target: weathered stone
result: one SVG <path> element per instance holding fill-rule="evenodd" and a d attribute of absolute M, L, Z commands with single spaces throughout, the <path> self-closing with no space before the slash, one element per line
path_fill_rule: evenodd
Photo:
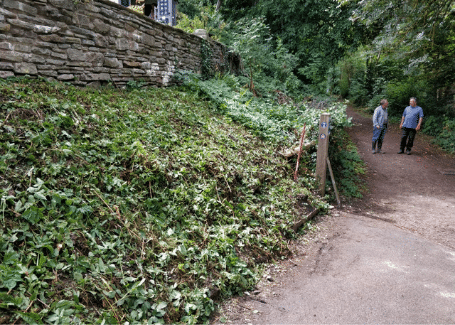
<path fill-rule="evenodd" d="M 101 67 L 103 65 L 104 61 L 104 55 L 100 53 L 92 53 L 92 52 L 86 54 L 86 61 L 92 63 L 93 66 Z"/>
<path fill-rule="evenodd" d="M 77 24 L 78 26 L 82 26 L 90 28 L 93 28 L 93 25 L 91 25 L 91 21 L 90 21 L 89 17 L 88 17 L 84 15 L 78 14 L 73 16 L 73 23 Z"/>
<path fill-rule="evenodd" d="M 33 30 L 34 26 L 34 25 L 23 21 L 18 19 L 9 19 L 11 18 L 7 19 L 7 22 L 12 25 L 20 28 Z"/>
<path fill-rule="evenodd" d="M 84 53 L 81 51 L 70 48 L 70 49 L 67 50 L 68 58 L 73 61 L 84 61 L 86 60 L 85 53 Z"/>
<path fill-rule="evenodd" d="M 5 20 L 5 16 L 1 14 L 0 15 L 0 22 L 4 22 Z"/>
<path fill-rule="evenodd" d="M 17 16 L 16 14 L 5 9 L 1 7 L 0 8 L 0 14 L 8 18 L 16 18 Z"/>
<path fill-rule="evenodd" d="M 47 34 L 56 33 L 60 31 L 60 29 L 59 27 L 55 27 L 39 25 L 35 25 L 33 29 L 35 33 L 42 34 Z"/>
<path fill-rule="evenodd" d="M 105 37 L 100 35 L 98 35 L 95 39 L 95 45 L 99 47 L 103 47 L 102 48 L 106 47 L 108 43 Z"/>
<path fill-rule="evenodd" d="M 155 39 L 151 36 L 147 34 L 144 34 L 142 37 L 142 42 L 147 45 L 151 46 L 155 46 Z"/>
<path fill-rule="evenodd" d="M 95 19 L 93 22 L 94 27 L 94 31 L 99 33 L 104 34 L 108 33 L 110 29 L 110 26 L 104 23 L 100 20 L 99 19 Z"/>
<path fill-rule="evenodd" d="M 40 56 L 35 55 L 31 55 L 28 59 L 27 61 L 31 63 L 40 64 L 42 64 L 46 63 L 46 60 Z"/>
<path fill-rule="evenodd" d="M 29 45 L 23 44 L 17 44 L 14 46 L 14 50 L 18 52 L 30 53 L 31 51 L 31 47 Z"/>
<path fill-rule="evenodd" d="M 81 28 L 74 26 L 69 26 L 69 28 L 72 32 L 83 35 L 90 37 L 91 39 L 95 39 L 97 36 L 97 34 L 89 30 Z"/>
<path fill-rule="evenodd" d="M 114 68 L 123 68 L 123 65 L 121 61 L 120 61 L 116 58 L 106 58 L 105 56 L 103 65 L 107 67 Z"/>
<path fill-rule="evenodd" d="M 59 53 L 54 51 L 54 52 L 51 53 L 51 56 L 56 58 L 58 59 L 67 60 L 68 58 L 67 54 L 63 53 Z"/>
<path fill-rule="evenodd" d="M 77 67 L 90 67 L 93 66 L 89 63 L 84 61 L 71 61 L 66 63 L 66 66 Z"/>
<path fill-rule="evenodd" d="M 87 82 L 87 87 L 89 87 L 97 89 L 101 88 L 101 84 L 100 81 L 96 81 L 88 83 Z"/>
<path fill-rule="evenodd" d="M 73 80 L 74 79 L 74 75 L 72 74 L 62 74 L 57 77 L 58 80 L 63 81 Z"/>
<path fill-rule="evenodd" d="M 50 3 L 54 6 L 60 8 L 69 9 L 67 10 L 73 11 L 74 9 L 74 3 L 73 1 L 63 0 L 49 0 Z"/>
<path fill-rule="evenodd" d="M 60 43 L 64 43 L 65 41 L 65 39 L 55 34 L 50 34 L 52 35 L 41 35 L 39 36 L 41 40 L 45 42 Z"/>
<path fill-rule="evenodd" d="M 151 63 L 149 62 L 144 62 L 141 64 L 141 68 L 145 70 L 150 69 L 151 67 Z"/>
<path fill-rule="evenodd" d="M 13 70 L 14 68 L 13 64 L 11 63 L 4 62 L 0 62 L 0 70 Z"/>
<path fill-rule="evenodd" d="M 66 62 L 61 60 L 47 59 L 46 62 L 46 64 L 50 64 L 58 66 L 62 66 L 65 65 Z"/>
<path fill-rule="evenodd" d="M 0 78 L 6 79 L 5 78 L 13 77 L 16 75 L 11 71 L 0 71 Z"/>
<path fill-rule="evenodd" d="M 58 48 L 62 49 L 66 49 L 71 48 L 71 45 L 67 44 L 58 44 Z"/>
<path fill-rule="evenodd" d="M 98 73 L 109 73 L 111 69 L 104 67 L 95 67 L 94 69 L 93 67 L 93 72 Z"/>
<path fill-rule="evenodd" d="M 0 49 L 12 51 L 14 50 L 14 48 L 11 43 L 7 42 L 1 42 L 0 45 Z"/>
<path fill-rule="evenodd" d="M 76 44 L 81 44 L 81 40 L 80 38 L 70 37 L 65 37 L 64 39 L 65 43 Z"/>
<path fill-rule="evenodd" d="M 130 61 L 123 61 L 124 66 L 132 68 L 133 67 L 140 67 L 141 65 L 141 63 L 140 62 Z"/>
<path fill-rule="evenodd" d="M 15 52 L 11 51 L 8 51 L 0 50 L 0 60 L 3 60 L 13 62 L 21 62 L 23 61 L 23 57 L 19 54 Z"/>
<path fill-rule="evenodd" d="M 145 74 L 146 72 L 144 70 L 140 69 L 133 69 L 133 74 Z"/>
<path fill-rule="evenodd" d="M 84 39 L 82 39 L 81 44 L 82 45 L 91 46 L 95 46 L 95 42 L 90 40 Z"/>
<path fill-rule="evenodd" d="M 40 55 L 49 55 L 50 53 L 51 52 L 47 49 L 42 48 L 38 47 L 33 47 L 31 51 L 32 53 Z"/>
<path fill-rule="evenodd" d="M 117 28 L 113 26 L 110 26 L 110 35 L 117 38 L 123 37 L 127 36 L 124 34 L 126 34 L 124 30 Z"/>
<path fill-rule="evenodd" d="M 36 16 L 38 11 L 37 10 L 36 8 L 23 3 L 16 0 L 4 0 L 3 6 L 6 8 L 14 9 L 22 11 L 27 13 L 31 15 L 32 16 Z"/>
<path fill-rule="evenodd" d="M 57 77 L 58 75 L 58 73 L 54 70 L 42 70 L 38 69 L 38 74 L 50 77 Z"/>
<path fill-rule="evenodd" d="M 24 74 L 34 75 L 37 74 L 37 69 L 35 64 L 23 62 L 21 62 L 15 64 L 14 69 L 15 73 Z"/>

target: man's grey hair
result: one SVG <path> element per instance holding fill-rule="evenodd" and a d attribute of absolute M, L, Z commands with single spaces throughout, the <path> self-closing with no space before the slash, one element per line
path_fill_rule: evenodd
<path fill-rule="evenodd" d="M 383 99 L 380 101 L 380 105 L 383 105 L 388 102 L 387 99 Z"/>
<path fill-rule="evenodd" d="M 414 100 L 417 104 L 417 100 L 416 97 L 411 97 L 410 100 Z"/>

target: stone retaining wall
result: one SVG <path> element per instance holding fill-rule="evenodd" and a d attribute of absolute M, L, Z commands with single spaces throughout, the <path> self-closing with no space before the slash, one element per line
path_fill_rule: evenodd
<path fill-rule="evenodd" d="M 158 23 L 140 14 L 107 0 L 0 0 L 0 78 L 23 75 L 40 76 L 70 82 L 80 86 L 110 82 L 119 87 L 124 86 L 130 80 L 143 81 L 150 85 L 165 86 L 174 84 L 173 75 L 176 69 L 200 72 L 202 67 L 201 48 L 202 39 L 172 27 Z M 212 71 L 226 69 L 226 48 L 221 44 L 210 40 L 213 57 L 211 61 Z"/>

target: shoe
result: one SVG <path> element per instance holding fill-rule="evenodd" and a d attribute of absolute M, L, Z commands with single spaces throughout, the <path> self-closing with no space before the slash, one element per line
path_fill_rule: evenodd
<path fill-rule="evenodd" d="M 372 154 L 375 154 L 376 153 L 375 149 L 372 149 Z"/>
<path fill-rule="evenodd" d="M 407 150 L 406 153 L 407 155 L 411 155 L 411 151 L 409 150 Z"/>
<path fill-rule="evenodd" d="M 377 154 L 381 153 L 381 149 L 377 149 L 376 153 L 379 153 Z"/>
<path fill-rule="evenodd" d="M 405 151 L 401 150 L 396 154 L 403 154 L 404 152 Z"/>

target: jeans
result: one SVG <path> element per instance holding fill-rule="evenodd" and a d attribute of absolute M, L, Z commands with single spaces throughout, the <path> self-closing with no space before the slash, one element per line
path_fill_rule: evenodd
<path fill-rule="evenodd" d="M 416 133 L 416 129 L 403 127 L 402 129 L 402 133 L 400 146 L 400 150 L 404 151 L 405 146 L 407 151 L 410 151 L 413 146 L 413 144 L 415 137 Z"/>
<path fill-rule="evenodd" d="M 378 143 L 378 147 L 379 149 L 382 148 L 382 143 L 384 139 L 384 137 L 387 131 L 387 124 L 385 124 L 380 128 L 374 127 L 373 130 L 373 136 L 372 141 Z"/>

